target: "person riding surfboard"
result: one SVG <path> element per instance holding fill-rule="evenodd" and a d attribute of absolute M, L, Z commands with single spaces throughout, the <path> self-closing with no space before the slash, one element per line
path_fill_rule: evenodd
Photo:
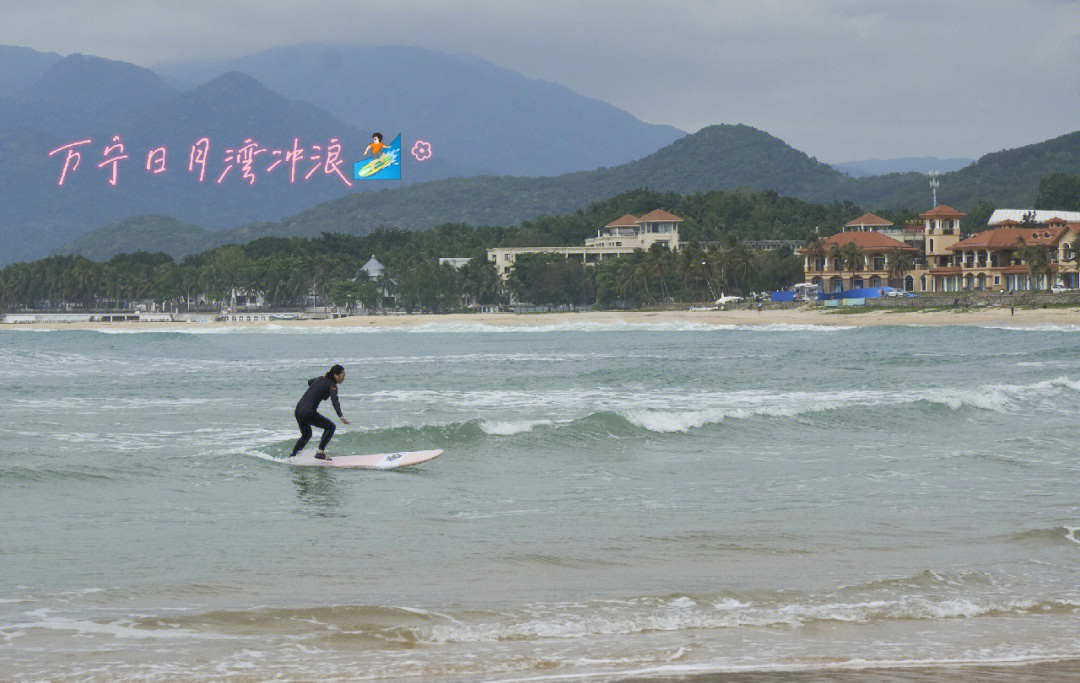
<path fill-rule="evenodd" d="M 295 444 L 289 457 L 294 457 L 302 450 L 312 436 L 312 425 L 323 430 L 315 459 L 331 460 L 326 454 L 325 449 L 333 436 L 336 428 L 333 422 L 318 412 L 318 406 L 323 400 L 330 399 L 336 413 L 344 424 L 351 424 L 343 415 L 338 398 L 338 385 L 344 381 L 346 370 L 339 364 L 335 364 L 325 375 L 310 379 L 308 383 L 308 388 L 298 402 L 294 410 L 294 415 L 302 434 Z"/>
<path fill-rule="evenodd" d="M 379 132 L 372 133 L 372 142 L 366 147 L 361 159 L 367 157 L 369 153 L 374 158 L 378 158 L 382 152 L 383 149 L 387 147 L 387 145 L 383 143 L 383 135 Z"/>

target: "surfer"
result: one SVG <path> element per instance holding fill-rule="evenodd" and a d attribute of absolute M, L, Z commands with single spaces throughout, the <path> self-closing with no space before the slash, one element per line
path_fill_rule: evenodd
<path fill-rule="evenodd" d="M 387 147 L 383 142 L 383 135 L 379 132 L 372 133 L 372 141 L 366 148 L 361 158 L 365 158 L 370 153 L 373 159 L 379 157 L 383 149 Z"/>
<path fill-rule="evenodd" d="M 315 458 L 322 460 L 331 460 L 324 452 L 335 431 L 335 426 L 333 422 L 318 412 L 318 406 L 324 399 L 330 399 L 336 413 L 344 424 L 350 424 L 349 420 L 345 419 L 340 408 L 337 386 L 345 379 L 345 369 L 339 364 L 335 364 L 326 374 L 308 381 L 308 388 L 295 407 L 294 414 L 300 429 L 301 433 L 289 457 L 297 455 L 304 447 L 312 436 L 312 425 L 323 430 Z"/>

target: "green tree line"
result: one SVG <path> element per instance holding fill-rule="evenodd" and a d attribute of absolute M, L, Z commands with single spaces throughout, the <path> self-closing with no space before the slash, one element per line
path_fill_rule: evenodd
<path fill-rule="evenodd" d="M 316 238 L 266 237 L 242 244 L 218 246 L 177 260 L 164 253 L 119 254 L 102 263 L 71 254 L 12 264 L 0 270 L 0 305 L 7 310 L 63 304 L 86 308 L 114 308 L 152 299 L 164 308 L 228 302 L 232 291 L 263 293 L 269 307 L 301 306 L 312 294 L 320 304 L 380 306 L 389 294 L 398 306 L 407 310 L 451 310 L 465 303 L 485 305 L 513 299 L 537 304 L 608 305 L 616 301 L 642 305 L 666 301 L 704 301 L 719 293 L 761 291 L 787 286 L 801 278 L 800 261 L 788 252 L 756 252 L 741 243 L 747 239 L 804 239 L 814 234 L 830 234 L 862 211 L 851 203 L 811 204 L 765 191 L 706 192 L 687 195 L 634 189 L 563 216 L 545 216 L 511 227 L 476 227 L 450 223 L 420 232 L 384 227 L 363 235 L 324 234 Z M 679 233 L 685 249 L 677 255 L 660 249 L 603 262 L 594 268 L 560 258 L 524 258 L 508 284 L 499 282 L 484 250 L 497 246 L 577 245 L 623 213 L 641 215 L 659 207 L 683 218 Z M 378 282 L 368 281 L 360 268 L 373 255 L 387 267 Z M 438 263 L 439 257 L 471 257 L 469 264 L 459 270 Z M 697 241 L 719 245 L 707 250 L 696 246 Z"/>

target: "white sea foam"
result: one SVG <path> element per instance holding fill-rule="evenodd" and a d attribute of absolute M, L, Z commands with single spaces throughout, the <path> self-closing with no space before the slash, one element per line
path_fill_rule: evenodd
<path fill-rule="evenodd" d="M 480 429 L 484 432 L 491 435 L 509 436 L 530 431 L 537 426 L 554 424 L 552 420 L 539 420 L 507 421 L 503 422 L 497 421 L 486 421 L 480 422 Z"/>
<path fill-rule="evenodd" d="M 139 628 L 135 622 L 129 619 L 100 619 L 76 618 L 57 614 L 46 607 L 24 613 L 33 620 L 5 624 L 0 629 L 0 635 L 15 631 L 24 632 L 37 629 L 55 631 L 69 631 L 78 636 L 106 636 L 123 639 L 171 639 L 214 638 L 223 637 L 219 634 L 202 634 L 187 629 Z"/>
<path fill-rule="evenodd" d="M 462 643 L 542 639 L 565 639 L 636 634 L 657 631 L 775 627 L 800 628 L 810 623 L 837 622 L 860 624 L 883 620 L 935 620 L 965 619 L 998 614 L 1036 614 L 1054 608 L 1071 608 L 1069 600 L 1047 603 L 1027 598 L 1002 599 L 962 598 L 935 599 L 921 596 L 907 596 L 899 598 L 850 602 L 796 603 L 769 605 L 722 601 L 709 606 L 701 606 L 688 597 L 681 597 L 647 610 L 592 605 L 590 609 L 548 609 L 508 615 L 504 621 L 439 623 L 412 629 L 421 642 Z"/>
<path fill-rule="evenodd" d="M 485 415 L 480 428 L 488 434 L 507 435 L 525 433 L 539 426 L 560 425 L 603 412 L 615 412 L 635 426 L 658 433 L 683 432 L 731 420 L 759 417 L 789 417 L 823 411 L 908 405 L 920 402 L 935 404 L 954 410 L 969 408 L 998 412 L 1022 409 L 1033 400 L 1050 398 L 1063 391 L 1080 392 L 1080 381 L 1062 376 L 1026 385 L 979 385 L 968 388 L 948 387 L 890 391 L 874 389 L 832 390 L 813 392 L 780 392 L 760 390 L 717 391 L 688 391 L 674 388 L 633 391 L 607 388 L 601 389 L 524 391 L 390 390 L 342 395 L 371 405 L 382 404 L 387 410 L 399 405 L 412 407 L 419 403 L 436 407 L 455 406 L 471 415 Z"/>
<path fill-rule="evenodd" d="M 1061 324 L 1046 323 L 1042 324 L 1020 325 L 986 325 L 980 326 L 986 329 L 993 329 L 1020 332 L 1075 332 L 1080 331 L 1080 325 L 1072 324 Z"/>
<path fill-rule="evenodd" d="M 116 328 L 98 327 L 80 330 L 56 330 L 61 331 L 88 331 L 114 335 L 139 334 L 323 334 L 372 334 L 397 332 L 413 334 L 524 333 L 579 332 L 705 332 L 728 331 L 765 332 L 834 332 L 857 329 L 857 326 L 808 324 L 716 324 L 704 322 L 638 322 L 628 321 L 606 322 L 558 322 L 548 323 L 543 321 L 509 322 L 503 323 L 478 323 L 434 322 L 418 324 L 355 326 L 317 325 L 309 326 L 273 324 L 245 326 L 192 324 L 188 326 L 133 328 Z"/>

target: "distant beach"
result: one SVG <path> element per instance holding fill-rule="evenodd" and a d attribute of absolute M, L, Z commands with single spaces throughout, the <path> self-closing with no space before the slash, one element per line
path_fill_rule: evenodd
<path fill-rule="evenodd" d="M 698 323 L 708 325 L 805 325 L 810 326 L 947 325 L 1000 326 L 1029 327 L 1039 325 L 1080 325 L 1080 308 L 1016 309 L 1013 315 L 1007 307 L 989 307 L 977 309 L 940 310 L 913 310 L 881 309 L 837 312 L 810 308 L 717 311 L 670 310 L 666 311 L 587 311 L 517 314 L 509 313 L 369 315 L 352 316 L 339 319 L 248 322 L 127 322 L 26 323 L 1 325 L 0 329 L 42 329 L 145 330 L 251 328 L 329 328 L 401 327 L 429 325 L 551 326 L 573 324 L 629 324 Z"/>

